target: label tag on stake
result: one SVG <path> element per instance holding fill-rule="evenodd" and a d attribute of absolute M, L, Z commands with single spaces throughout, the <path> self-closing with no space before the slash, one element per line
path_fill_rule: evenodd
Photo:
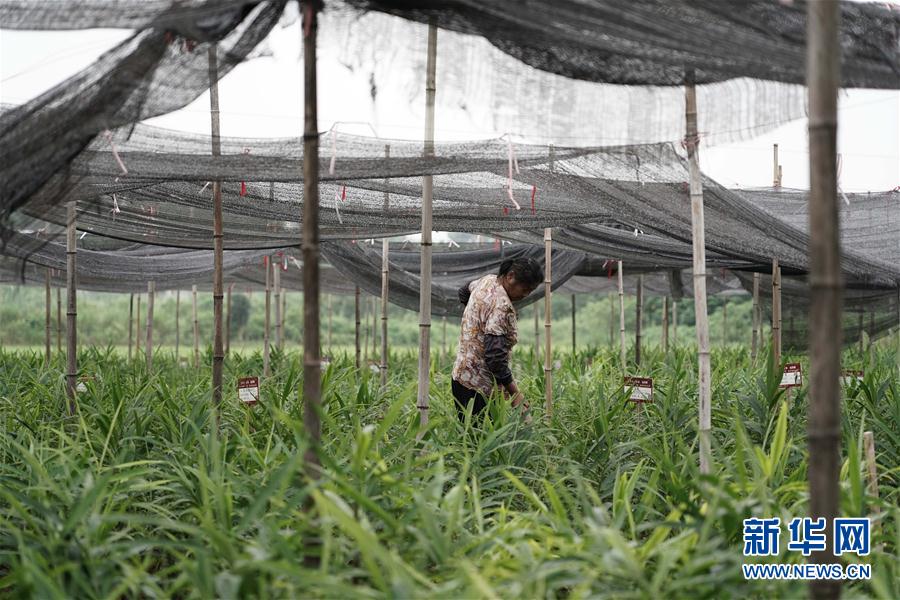
<path fill-rule="evenodd" d="M 238 392 L 240 401 L 249 406 L 255 405 L 259 400 L 259 377 L 245 377 L 238 380 Z"/>
<path fill-rule="evenodd" d="M 800 363 L 789 363 L 785 364 L 781 382 L 778 387 L 784 389 L 802 386 L 802 369 Z"/>
<path fill-rule="evenodd" d="M 628 400 L 638 403 L 653 402 L 653 378 L 637 377 L 631 377 L 627 376 L 623 378 L 624 387 L 629 391 Z"/>
<path fill-rule="evenodd" d="M 864 377 L 864 370 L 842 370 L 841 375 L 841 384 L 844 386 L 848 386 L 853 385 L 862 381 Z"/>
<path fill-rule="evenodd" d="M 83 376 L 79 376 L 75 388 L 76 392 L 88 392 L 87 382 L 91 382 L 95 381 L 95 376 L 84 375 Z"/>

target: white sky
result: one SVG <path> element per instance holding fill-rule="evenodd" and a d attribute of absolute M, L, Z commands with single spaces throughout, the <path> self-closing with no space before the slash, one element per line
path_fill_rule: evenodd
<path fill-rule="evenodd" d="M 239 66 L 220 82 L 222 133 L 227 136 L 256 137 L 300 135 L 302 131 L 302 68 L 299 35 L 296 24 L 286 28 L 276 27 L 267 41 L 274 56 L 257 59 Z M 840 184 L 844 191 L 887 190 L 900 184 L 900 91 L 848 90 L 841 93 L 839 119 Z M 0 30 L 0 102 L 18 104 L 36 96 L 95 60 L 98 55 L 130 34 L 120 30 L 37 32 Z M 352 72 L 340 64 L 340 57 L 319 51 L 319 129 L 325 131 L 338 121 L 352 124 L 342 125 L 340 130 L 365 135 L 372 134 L 369 126 L 351 122 L 373 123 L 384 138 L 422 139 L 424 107 L 412 107 L 380 92 L 377 105 L 370 100 L 368 76 Z M 771 186 L 772 180 L 772 143 L 778 143 L 785 187 L 808 188 L 807 121 L 799 119 L 751 141 L 701 148 L 701 169 L 727 187 Z M 158 126 L 204 133 L 209 131 L 208 95 L 204 94 L 185 109 L 149 121 Z M 440 141 L 499 137 L 503 132 L 474 129 L 471 121 L 448 110 L 439 110 L 436 117 L 436 136 Z"/>

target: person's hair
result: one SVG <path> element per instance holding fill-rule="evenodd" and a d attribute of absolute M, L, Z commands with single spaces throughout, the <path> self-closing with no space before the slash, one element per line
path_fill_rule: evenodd
<path fill-rule="evenodd" d="M 536 260 L 526 257 L 520 257 L 504 260 L 500 265 L 498 275 L 503 276 L 510 272 L 514 274 L 515 280 L 531 288 L 537 287 L 543 280 L 544 276 L 544 272 L 541 266 Z"/>

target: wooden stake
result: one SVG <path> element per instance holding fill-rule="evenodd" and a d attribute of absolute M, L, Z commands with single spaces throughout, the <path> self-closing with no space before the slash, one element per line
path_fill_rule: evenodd
<path fill-rule="evenodd" d="M 635 364 L 639 367 L 641 363 L 642 355 L 641 357 L 642 350 L 641 346 L 642 336 L 643 296 L 643 275 L 638 275 L 636 305 L 635 343 Z"/>
<path fill-rule="evenodd" d="M 175 347 L 175 351 L 176 365 L 179 364 L 180 358 L 180 290 L 176 290 L 175 324 L 175 336 L 176 340 Z"/>
<path fill-rule="evenodd" d="M 689 164 L 692 219 L 693 269 L 695 317 L 698 346 L 698 392 L 700 473 L 706 474 L 710 472 L 711 386 L 708 319 L 706 283 L 705 236 L 703 190 L 699 165 L 696 92 L 694 84 L 694 73 L 691 69 L 685 72 L 686 86 L 686 144 Z"/>
<path fill-rule="evenodd" d="M 360 308 L 360 297 L 361 291 L 358 285 L 356 286 L 354 295 L 355 301 L 355 328 L 354 332 L 355 352 L 355 366 L 358 373 L 361 366 L 361 334 L 360 327 L 361 323 Z"/>
<path fill-rule="evenodd" d="M 751 361 L 755 364 L 757 358 L 760 335 L 760 314 L 759 295 L 760 273 L 753 273 L 753 288 L 752 293 L 753 295 L 751 315 L 752 323 L 751 349 Z"/>
<path fill-rule="evenodd" d="M 67 342 L 67 367 L 66 376 L 68 403 L 68 415 L 73 416 L 75 412 L 75 400 L 77 380 L 77 303 L 76 254 L 76 206 L 75 201 L 69 201 L 67 207 L 67 244 L 66 248 L 67 266 L 67 328 L 66 332 Z"/>
<path fill-rule="evenodd" d="M 271 280 L 272 274 L 271 261 L 269 256 L 264 256 L 265 274 L 265 304 L 264 327 L 263 369 L 264 378 L 270 376 L 270 339 L 271 317 Z"/>
<path fill-rule="evenodd" d="M 551 272 L 552 262 L 551 258 L 552 252 L 552 239 L 551 228 L 544 228 L 545 256 L 545 333 L 544 337 L 545 343 L 544 361 L 545 383 L 545 413 L 548 420 L 552 417 L 552 405 L 553 401 L 552 392 L 552 329 L 552 276 Z"/>
<path fill-rule="evenodd" d="M 199 327 L 197 303 L 197 286 L 192 284 L 192 300 L 193 334 L 194 349 L 193 354 L 193 364 L 195 369 L 198 369 L 200 365 L 199 340 Z"/>
<path fill-rule="evenodd" d="M 837 194 L 836 146 L 838 89 L 840 78 L 840 47 L 839 38 L 840 6 L 838 0 L 822 0 L 807 3 L 807 75 L 809 114 L 808 127 L 810 178 L 809 211 L 809 272 L 810 292 L 809 325 L 810 378 L 808 417 L 808 437 L 810 518 L 825 518 L 826 550 L 812 552 L 811 563 L 826 564 L 835 562 L 832 520 L 839 515 L 840 489 L 839 485 L 841 433 L 840 387 L 842 334 L 841 324 L 843 292 Z M 814 598 L 839 598 L 841 580 L 823 580 L 810 581 L 810 595 Z"/>
<path fill-rule="evenodd" d="M 129 303 L 129 317 L 128 340 L 128 360 L 131 361 L 132 357 L 133 334 L 134 328 L 134 298 L 135 294 L 131 293 Z"/>
<path fill-rule="evenodd" d="M 624 298 L 623 265 L 622 261 L 617 261 L 617 280 L 619 300 L 619 328 L 620 350 L 620 366 L 623 373 L 627 372 L 627 360 L 625 334 L 625 319 Z"/>
<path fill-rule="evenodd" d="M 421 229 L 421 263 L 420 268 L 419 341 L 417 407 L 420 413 L 420 431 L 419 436 L 423 435 L 428 423 L 430 376 L 431 279 L 432 247 L 432 204 L 433 182 L 432 176 L 424 176 L 423 181 L 423 195 Z M 434 155 L 435 83 L 437 31 L 436 24 L 433 19 L 429 22 L 426 70 L 426 107 L 424 156 L 429 157 Z"/>
<path fill-rule="evenodd" d="M 576 352 L 576 329 L 577 325 L 576 320 L 576 297 L 573 293 L 571 296 L 571 324 L 572 346 L 572 354 L 574 355 Z"/>
<path fill-rule="evenodd" d="M 147 371 L 148 375 L 152 373 L 153 349 L 153 319 L 154 311 L 155 289 L 155 282 L 151 281 L 148 284 L 148 294 L 146 330 L 146 351 L 145 349 Z"/>
<path fill-rule="evenodd" d="M 51 273 L 49 268 L 45 268 L 45 367 L 49 367 L 51 360 L 51 316 L 52 312 L 51 291 Z"/>
<path fill-rule="evenodd" d="M 781 327 L 782 323 L 781 306 L 781 279 L 780 268 L 777 257 L 772 264 L 772 339 L 774 359 L 774 367 L 779 374 L 781 372 L 782 348 L 782 344 Z"/>
<path fill-rule="evenodd" d="M 319 5 L 315 0 L 305 0 L 301 5 L 303 13 L 304 77 L 304 150 L 303 157 L 304 191 L 302 252 L 303 256 L 304 348 L 304 378 L 303 385 L 304 423 L 308 439 L 308 445 L 305 455 L 307 476 L 318 479 L 320 462 L 318 454 L 321 436 L 320 412 L 321 408 L 321 375 L 319 305 L 320 292 L 319 281 L 319 243 L 318 142 L 316 52 L 317 12 Z"/>
<path fill-rule="evenodd" d="M 226 291 L 226 304 L 225 327 L 225 349 L 224 353 L 226 357 L 230 354 L 231 324 L 232 291 L 234 284 L 230 283 Z"/>
<path fill-rule="evenodd" d="M 387 382 L 388 368 L 388 330 L 389 286 L 389 242 L 388 238 L 383 238 L 382 243 L 382 250 L 381 281 L 382 285 L 381 292 L 381 351 L 380 374 L 380 386 L 385 387 Z M 385 185 L 384 204 L 383 208 L 386 216 L 390 207 L 390 195 Z M 386 163 L 390 158 L 390 145 L 384 145 Z"/>
<path fill-rule="evenodd" d="M 664 296 L 663 300 L 662 333 L 662 343 L 665 354 L 668 354 L 669 348 L 669 296 Z"/>
<path fill-rule="evenodd" d="M 212 388 L 212 398 L 217 428 L 219 423 L 220 407 L 222 400 L 222 386 L 224 359 L 223 336 L 223 228 L 221 182 L 215 181 L 212 188 L 213 202 L 213 222 L 214 262 L 213 285 L 214 336 L 213 347 Z M 217 56 L 217 46 L 214 42 L 208 49 L 208 66 L 210 97 L 211 134 L 212 156 L 221 155 L 220 136 Z"/>

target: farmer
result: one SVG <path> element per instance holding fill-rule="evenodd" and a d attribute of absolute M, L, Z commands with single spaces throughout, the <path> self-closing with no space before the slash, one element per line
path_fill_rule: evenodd
<path fill-rule="evenodd" d="M 467 407 L 471 400 L 473 416 L 482 412 L 496 385 L 500 387 L 505 398 L 510 399 L 513 407 L 522 406 L 523 410 L 528 410 L 529 406 L 514 379 L 509 364 L 511 351 L 517 340 L 517 315 L 513 304 L 529 295 L 543 279 L 543 271 L 538 262 L 530 258 L 515 258 L 502 261 L 497 275 L 491 274 L 482 277 L 459 289 L 459 300 L 466 306 L 463 316 L 457 356 L 452 373 L 452 391 L 460 420 L 464 420 Z"/>

